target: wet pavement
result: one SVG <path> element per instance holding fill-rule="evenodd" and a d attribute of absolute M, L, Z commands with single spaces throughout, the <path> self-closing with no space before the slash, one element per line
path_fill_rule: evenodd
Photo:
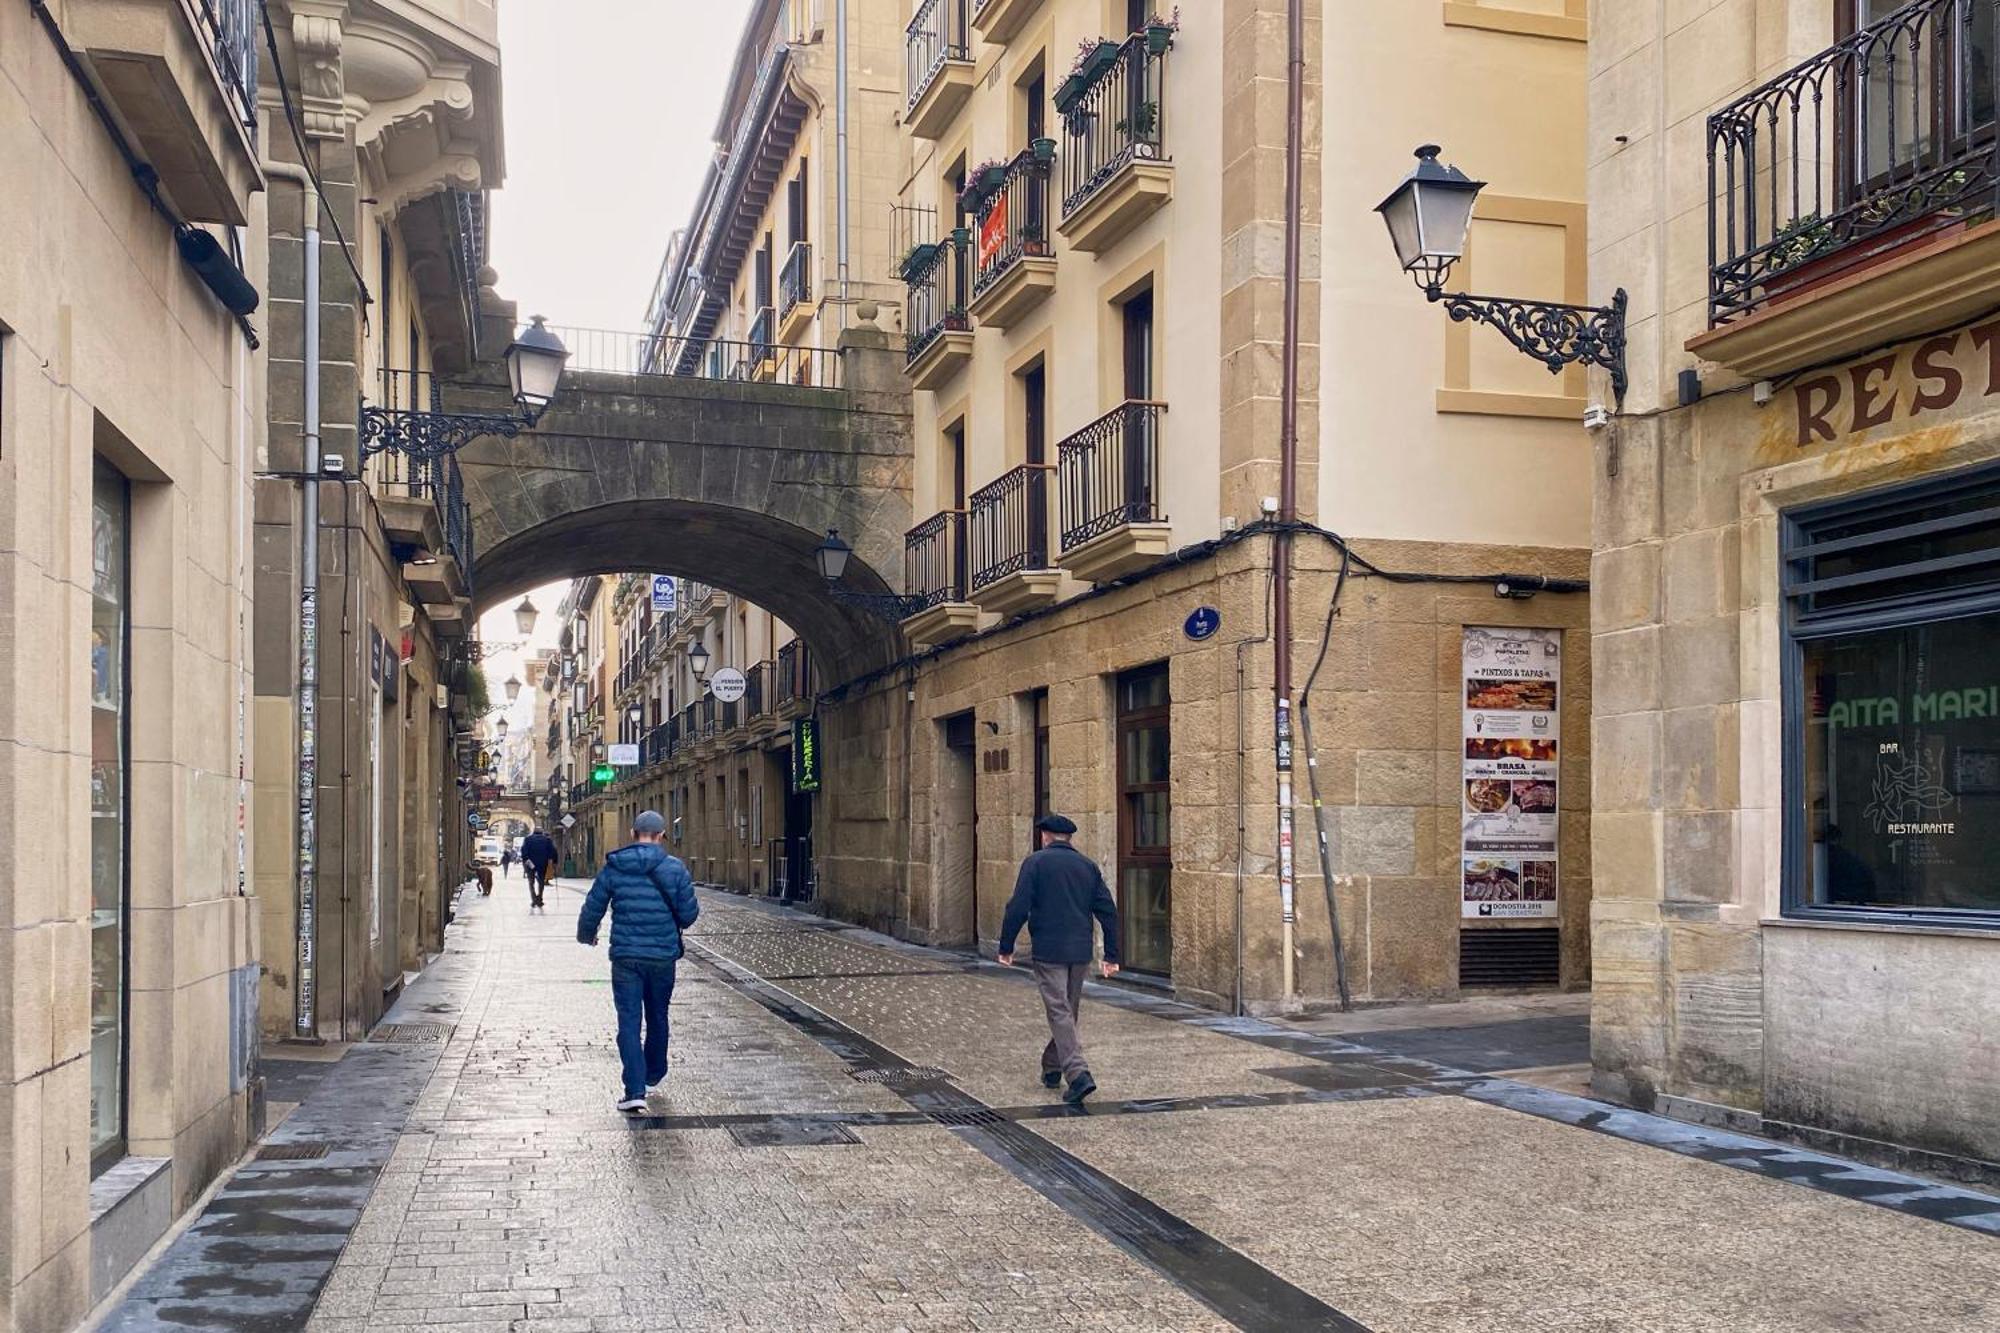
<path fill-rule="evenodd" d="M 1028 976 L 728 896 L 707 893 L 674 999 L 672 1073 L 644 1116 L 621 1117 L 606 958 L 571 942 L 579 896 L 572 882 L 532 916 L 521 893 L 467 900 L 445 957 L 409 990 L 379 1030 L 327 1071 L 281 1069 L 305 1100 L 114 1314 L 113 1329 L 374 1330 L 442 1328 L 547 1333 L 629 1330 L 1332 1329 L 1403 1333 L 2000 1330 L 2000 1199 L 1772 1143 L 1620 1110 L 1501 1072 L 1573 1063 L 1587 1029 L 1574 1009 L 1400 1025 L 1386 1014 L 1335 1032 L 1213 1015 L 1127 988 L 1091 985 L 1082 1030 L 1101 1093 L 1077 1113 L 1040 1086 L 1035 1065 L 1045 1032 Z"/>

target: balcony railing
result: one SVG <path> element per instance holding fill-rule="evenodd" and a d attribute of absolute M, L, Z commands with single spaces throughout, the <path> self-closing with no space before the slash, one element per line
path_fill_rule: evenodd
<path fill-rule="evenodd" d="M 1151 401 L 1129 400 L 1060 443 L 1058 448 L 1061 548 L 1066 552 L 1123 525 L 1162 521 L 1158 503 L 1158 473 L 1162 417 L 1167 404 Z"/>
<path fill-rule="evenodd" d="M 1022 464 L 974 493 L 970 498 L 971 586 L 976 590 L 1022 570 L 1048 568 L 1048 475 L 1052 468 L 1046 464 Z"/>
<path fill-rule="evenodd" d="M 906 30 L 906 108 L 915 108 L 947 61 L 969 59 L 969 0 L 922 0 Z"/>
<path fill-rule="evenodd" d="M 781 317 L 788 317 L 793 310 L 812 300 L 811 247 L 809 243 L 801 241 L 793 244 L 781 271 L 779 287 L 779 308 Z"/>
<path fill-rule="evenodd" d="M 939 237 L 938 213 L 936 209 L 907 205 L 890 205 L 890 250 L 893 276 L 900 280 L 908 279 L 908 262 L 912 254 L 937 244 Z"/>
<path fill-rule="evenodd" d="M 776 667 L 772 661 L 766 660 L 756 664 L 748 671 L 746 692 L 743 701 L 743 714 L 746 719 L 760 717 L 766 713 L 773 695 L 771 681 Z"/>
<path fill-rule="evenodd" d="M 837 349 L 774 345 L 768 328 L 743 340 L 664 334 L 638 333 L 550 325 L 571 354 L 565 370 L 657 375 L 716 380 L 745 380 L 759 363 L 773 362 L 771 378 L 779 383 L 831 389 L 840 387 L 840 355 Z"/>
<path fill-rule="evenodd" d="M 447 552 L 458 565 L 460 576 L 469 588 L 472 571 L 472 528 L 461 468 L 455 456 L 448 455 L 429 460 L 416 459 L 398 450 L 386 449 L 369 454 L 364 465 L 364 477 L 377 494 L 429 500 L 435 510 Z M 428 381 L 431 377 L 407 372 L 383 372 L 384 394 L 397 393 L 412 402 L 423 401 L 414 387 L 419 380 Z M 435 395 L 434 386 L 423 391 Z"/>
<path fill-rule="evenodd" d="M 1134 33 L 1087 86 L 1068 102 L 1062 116 L 1064 131 L 1062 178 L 1064 214 L 1072 214 L 1125 166 L 1134 160 L 1167 161 L 1164 87 L 1167 53 L 1150 49 L 1145 33 Z"/>
<path fill-rule="evenodd" d="M 924 609 L 945 603 L 963 601 L 966 585 L 965 512 L 946 509 L 907 531 L 905 539 L 905 591 L 911 597 L 921 599 Z"/>
<path fill-rule="evenodd" d="M 1053 253 L 1049 239 L 1048 190 L 1051 162 L 1026 149 L 1009 164 L 1003 183 L 982 205 L 976 224 L 977 252 L 972 291 L 975 296 L 1005 275 L 1023 256 L 1046 256 Z"/>
<path fill-rule="evenodd" d="M 255 0 L 193 0 L 189 12 L 214 60 L 220 77 L 234 104 L 238 118 L 255 138 L 260 4 Z"/>
<path fill-rule="evenodd" d="M 814 692 L 811 675 L 810 653 L 801 640 L 793 640 L 778 649 L 776 680 L 777 701 L 780 706 L 803 699 L 811 700 Z"/>
<path fill-rule="evenodd" d="M 2000 175 L 1996 173 L 1995 98 L 2000 51 L 1996 51 L 1995 6 L 1986 0 L 1916 0 L 1724 106 L 1707 119 L 1711 324 L 1720 325 L 1882 254 L 1993 211 Z"/>
<path fill-rule="evenodd" d="M 749 378 L 766 362 L 772 359 L 775 339 L 775 315 L 771 306 L 765 305 L 758 310 L 750 326 L 746 359 L 737 378 Z"/>
<path fill-rule="evenodd" d="M 939 244 L 923 262 L 913 265 L 907 276 L 908 288 L 905 323 L 906 352 L 909 362 L 915 362 L 944 332 L 969 330 L 970 322 L 965 308 L 967 283 L 967 247 L 961 244 L 961 234 L 956 233 Z"/>

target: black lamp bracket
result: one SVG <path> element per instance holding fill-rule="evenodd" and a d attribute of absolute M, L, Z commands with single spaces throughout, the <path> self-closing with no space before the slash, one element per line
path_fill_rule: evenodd
<path fill-rule="evenodd" d="M 430 412 L 363 406 L 361 414 L 361 442 L 363 458 L 391 450 L 419 460 L 429 461 L 453 454 L 481 437 L 513 438 L 535 423 L 527 414 L 513 415 Z"/>
<path fill-rule="evenodd" d="M 1432 302 L 1441 303 L 1454 322 L 1472 321 L 1493 327 L 1519 350 L 1544 364 L 1554 374 L 1571 364 L 1597 365 L 1608 372 L 1614 396 L 1621 407 L 1627 389 L 1625 316 L 1628 299 L 1624 288 L 1617 289 L 1610 304 L 1603 307 L 1447 292 L 1435 284 L 1422 288 Z"/>
<path fill-rule="evenodd" d="M 926 609 L 932 603 L 924 597 L 889 593 L 868 593 L 852 590 L 835 583 L 828 583 L 828 594 L 837 603 L 856 607 L 882 619 L 898 623 Z"/>

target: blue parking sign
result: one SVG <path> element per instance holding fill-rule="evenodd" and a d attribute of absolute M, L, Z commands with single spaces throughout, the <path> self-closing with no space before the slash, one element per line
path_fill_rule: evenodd
<path fill-rule="evenodd" d="M 676 605 L 676 584 L 673 576 L 656 574 L 652 578 L 652 608 L 655 613 L 662 614 L 674 612 Z"/>

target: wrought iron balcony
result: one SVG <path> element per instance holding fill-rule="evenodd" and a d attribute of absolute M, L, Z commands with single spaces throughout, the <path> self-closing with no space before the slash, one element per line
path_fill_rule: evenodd
<path fill-rule="evenodd" d="M 800 241 L 793 244 L 781 272 L 779 287 L 779 307 L 781 318 L 789 318 L 793 311 L 812 301 L 811 247 L 808 242 Z"/>
<path fill-rule="evenodd" d="M 965 512 L 958 510 L 947 510 L 936 514 L 907 531 L 905 539 L 905 592 L 923 610 L 943 604 L 964 602 L 967 585 L 967 552 L 965 542 Z"/>
<path fill-rule="evenodd" d="M 906 30 L 906 112 L 914 112 L 949 63 L 970 61 L 969 0 L 921 0 Z"/>
<path fill-rule="evenodd" d="M 979 209 L 975 230 L 976 250 L 971 299 L 974 305 L 994 289 L 1027 257 L 1047 258 L 1053 255 L 1050 233 L 1048 189 L 1055 141 L 1045 140 L 1040 151 L 1031 146 L 1010 162 L 1000 185 L 986 196 Z"/>
<path fill-rule="evenodd" d="M 1164 522 L 1159 506 L 1159 456 L 1165 403 L 1131 399 L 1069 437 L 1058 445 L 1058 476 L 1062 550 L 1067 552 L 1124 525 Z"/>
<path fill-rule="evenodd" d="M 254 138 L 257 124 L 256 106 L 260 11 L 258 0 L 192 0 L 189 7 L 194 23 L 214 61 L 219 78 L 230 97 L 239 119 Z"/>
<path fill-rule="evenodd" d="M 906 357 L 914 365 L 945 333 L 970 331 L 970 321 L 966 309 L 968 246 L 964 232 L 957 232 L 918 257 L 905 274 L 908 285 L 905 318 Z"/>
<path fill-rule="evenodd" d="M 1164 91 L 1168 52 L 1141 31 L 1120 44 L 1100 43 L 1098 58 L 1084 63 L 1076 88 L 1058 98 L 1064 132 L 1062 151 L 1063 212 L 1073 216 L 1130 163 L 1168 161 Z"/>
<path fill-rule="evenodd" d="M 1995 161 L 1996 8 L 1983 0 L 1915 0 L 1732 102 L 1708 117 L 1710 324 L 1718 326 L 1824 284 L 1840 274 L 1992 213 L 2000 183 Z"/>
<path fill-rule="evenodd" d="M 837 349 L 773 345 L 768 329 L 743 340 L 549 326 L 571 352 L 565 372 L 596 371 L 718 380 L 740 380 L 748 377 L 749 369 L 760 362 L 771 362 L 769 379 L 792 385 L 831 389 L 840 387 L 840 355 Z"/>
<path fill-rule="evenodd" d="M 1053 468 L 1046 464 L 1021 464 L 972 494 L 970 500 L 971 586 L 975 591 L 1021 571 L 1049 568 L 1048 545 L 1049 516 L 1048 477 Z"/>

